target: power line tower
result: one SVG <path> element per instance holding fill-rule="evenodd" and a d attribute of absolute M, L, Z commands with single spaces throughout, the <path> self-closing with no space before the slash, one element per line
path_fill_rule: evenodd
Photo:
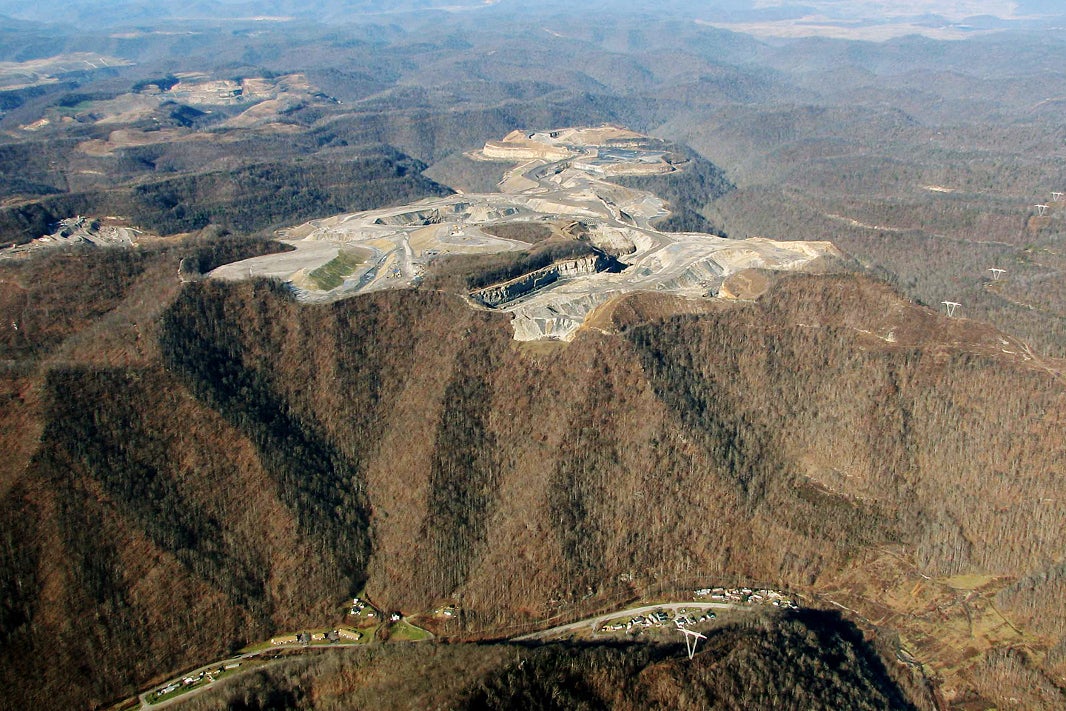
<path fill-rule="evenodd" d="M 1051 191 L 1052 202 L 1063 202 L 1064 193 L 1060 191 Z"/>
<path fill-rule="evenodd" d="M 992 275 L 993 281 L 998 281 L 1005 272 L 1006 270 L 999 268 L 988 268 Z"/>
<path fill-rule="evenodd" d="M 1047 212 L 1049 206 L 1046 204 L 1037 204 L 1033 206 L 1037 209 L 1038 216 L 1045 216 Z"/>
<path fill-rule="evenodd" d="M 700 639 L 706 639 L 706 636 L 698 632 L 684 628 L 679 627 L 678 631 L 684 635 L 689 660 L 691 660 L 695 653 L 697 644 Z"/>
<path fill-rule="evenodd" d="M 962 305 L 958 302 L 946 301 L 940 302 L 946 307 L 947 315 L 950 317 L 954 317 L 958 308 Z"/>

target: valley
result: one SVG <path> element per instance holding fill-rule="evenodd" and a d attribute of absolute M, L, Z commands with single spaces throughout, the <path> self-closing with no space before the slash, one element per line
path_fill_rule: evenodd
<path fill-rule="evenodd" d="M 363 647 L 370 644 L 420 642 L 432 640 L 433 635 L 395 614 L 387 616 L 364 600 L 355 597 L 355 605 L 349 614 L 359 628 L 348 626 L 330 630 L 309 631 L 275 636 L 265 642 L 246 646 L 239 654 L 200 666 L 115 705 L 116 710 L 137 706 L 143 710 L 168 707 L 212 690 L 217 682 L 257 671 L 281 659 L 290 660 L 295 654 Z M 589 639 L 596 640 L 634 638 L 646 643 L 659 644 L 670 638 L 670 633 L 684 628 L 708 632 L 723 625 L 717 614 L 724 614 L 727 627 L 741 620 L 761 602 L 796 610 L 795 604 L 776 591 L 740 589 L 709 588 L 695 591 L 695 601 L 681 602 L 667 601 L 625 609 L 515 637 L 512 642 L 524 645 L 534 642 L 569 639 Z M 708 602 L 698 599 L 708 596 L 717 600 Z"/>

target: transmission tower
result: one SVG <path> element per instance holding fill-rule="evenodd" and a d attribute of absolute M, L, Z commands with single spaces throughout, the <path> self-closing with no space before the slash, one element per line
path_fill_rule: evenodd
<path fill-rule="evenodd" d="M 1059 202 L 1063 201 L 1064 193 L 1060 191 L 1051 191 L 1052 202 Z"/>
<path fill-rule="evenodd" d="M 685 638 L 687 651 L 689 660 L 691 660 L 695 653 L 697 644 L 700 639 L 706 639 L 706 636 L 693 630 L 691 630 L 684 628 L 678 628 L 678 631 L 683 634 Z"/>
<path fill-rule="evenodd" d="M 946 308 L 948 317 L 954 317 L 958 308 L 962 305 L 958 302 L 946 301 L 941 302 Z"/>
<path fill-rule="evenodd" d="M 1045 216 L 1047 212 L 1049 206 L 1046 204 L 1037 204 L 1033 206 L 1037 209 L 1038 216 Z"/>
<path fill-rule="evenodd" d="M 1006 270 L 999 268 L 991 268 L 987 271 L 990 271 L 992 275 L 993 280 L 998 281 L 1005 272 Z"/>

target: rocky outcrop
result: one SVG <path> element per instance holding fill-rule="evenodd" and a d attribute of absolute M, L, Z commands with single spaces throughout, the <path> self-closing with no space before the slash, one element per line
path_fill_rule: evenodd
<path fill-rule="evenodd" d="M 522 304 L 512 312 L 511 326 L 514 332 L 514 338 L 519 341 L 531 341 L 545 339 L 564 341 L 570 341 L 585 322 L 589 314 L 603 304 L 618 295 L 616 292 L 585 292 L 561 294 L 549 304 L 538 303 Z"/>
<path fill-rule="evenodd" d="M 615 260 L 604 254 L 598 253 L 590 256 L 563 260 L 511 280 L 472 292 L 470 296 L 487 307 L 496 308 L 507 304 L 562 280 L 609 270 L 616 264 Z"/>
<path fill-rule="evenodd" d="M 557 146 L 532 140 L 524 140 L 506 141 L 490 141 L 486 143 L 482 152 L 486 158 L 511 161 L 544 160 L 552 161 L 566 159 L 572 155 L 571 151 L 561 146 Z"/>

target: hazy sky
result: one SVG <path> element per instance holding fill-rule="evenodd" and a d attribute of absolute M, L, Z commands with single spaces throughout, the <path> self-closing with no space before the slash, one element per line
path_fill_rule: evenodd
<path fill-rule="evenodd" d="M 636 0 L 395 0 L 0 0 L 0 15 L 41 22 L 59 22 L 81 28 L 151 24 L 179 18 L 294 17 L 331 23 L 361 18 L 370 20 L 393 11 L 420 11 L 427 7 L 479 12 L 481 8 L 533 14 L 555 14 L 597 7 L 597 12 L 635 10 L 690 17 L 693 21 L 757 35 L 782 37 L 815 35 L 878 40 L 914 33 L 945 39 L 958 39 L 979 33 L 1015 27 L 1043 28 L 1039 16 L 1066 16 L 1066 0 L 659 0 L 653 3 Z M 1056 21 L 1047 25 L 1066 24 Z"/>
<path fill-rule="evenodd" d="M 1051 13 L 1062 15 L 1066 10 L 1066 3 L 1057 0 L 894 0 L 752 0 L 752 9 L 764 11 L 764 17 L 732 18 L 722 20 L 709 15 L 698 18 L 706 24 L 760 36 L 785 37 L 821 36 L 878 41 L 911 34 L 919 34 L 938 39 L 961 39 L 979 34 L 1016 26 L 1040 26 L 1039 16 Z M 773 15 L 765 14 L 769 10 L 778 10 Z"/>
<path fill-rule="evenodd" d="M 881 0 L 801 0 L 752 0 L 755 7 L 771 7 L 787 5 L 803 5 L 819 9 L 828 8 L 836 8 L 847 11 L 861 11 L 871 15 L 882 13 L 894 13 L 918 14 L 925 12 L 933 12 L 944 15 L 969 16 L 980 14 L 1008 14 L 1014 11 L 1018 3 L 1011 0 L 895 0 L 888 2 Z"/>
<path fill-rule="evenodd" d="M 758 8 L 801 6 L 812 8 L 817 13 L 874 19 L 882 17 L 915 16 L 925 14 L 936 14 L 955 21 L 981 15 L 990 15 L 1002 18 L 1016 17 L 1019 11 L 1019 3 L 1011 0 L 892 0 L 888 2 L 884 0 L 753 0 L 753 7 Z"/>
<path fill-rule="evenodd" d="M 947 0 L 708 0 L 702 2 L 694 0 L 687 3 L 693 10 L 709 16 L 715 15 L 718 8 L 748 7 L 753 9 L 806 7 L 827 15 L 859 17 L 870 19 L 888 16 L 936 14 L 955 20 L 978 15 L 991 15 L 1003 18 L 1013 17 L 1025 12 L 1025 5 L 1045 5 L 1049 11 L 1056 4 L 1054 0 Z M 15 15 L 39 14 L 47 7 L 109 8 L 119 5 L 152 5 L 158 7 L 188 8 L 192 6 L 203 9 L 213 6 L 238 6 L 244 9 L 258 7 L 266 11 L 283 7 L 299 7 L 312 15 L 316 7 L 334 7 L 342 5 L 354 8 L 369 7 L 384 9 L 391 7 L 434 6 L 442 7 L 450 5 L 462 6 L 499 4 L 520 7 L 524 5 L 534 8 L 542 4 L 579 6 L 588 2 L 573 0 L 567 3 L 553 2 L 530 3 L 526 0 L 310 0 L 303 2 L 288 0 L 213 0 L 185 2 L 178 0 L 48 0 L 0 0 L 0 12 Z M 648 3 L 643 7 L 653 11 L 657 3 Z M 618 4 L 631 6 L 641 4 L 623 1 Z"/>

